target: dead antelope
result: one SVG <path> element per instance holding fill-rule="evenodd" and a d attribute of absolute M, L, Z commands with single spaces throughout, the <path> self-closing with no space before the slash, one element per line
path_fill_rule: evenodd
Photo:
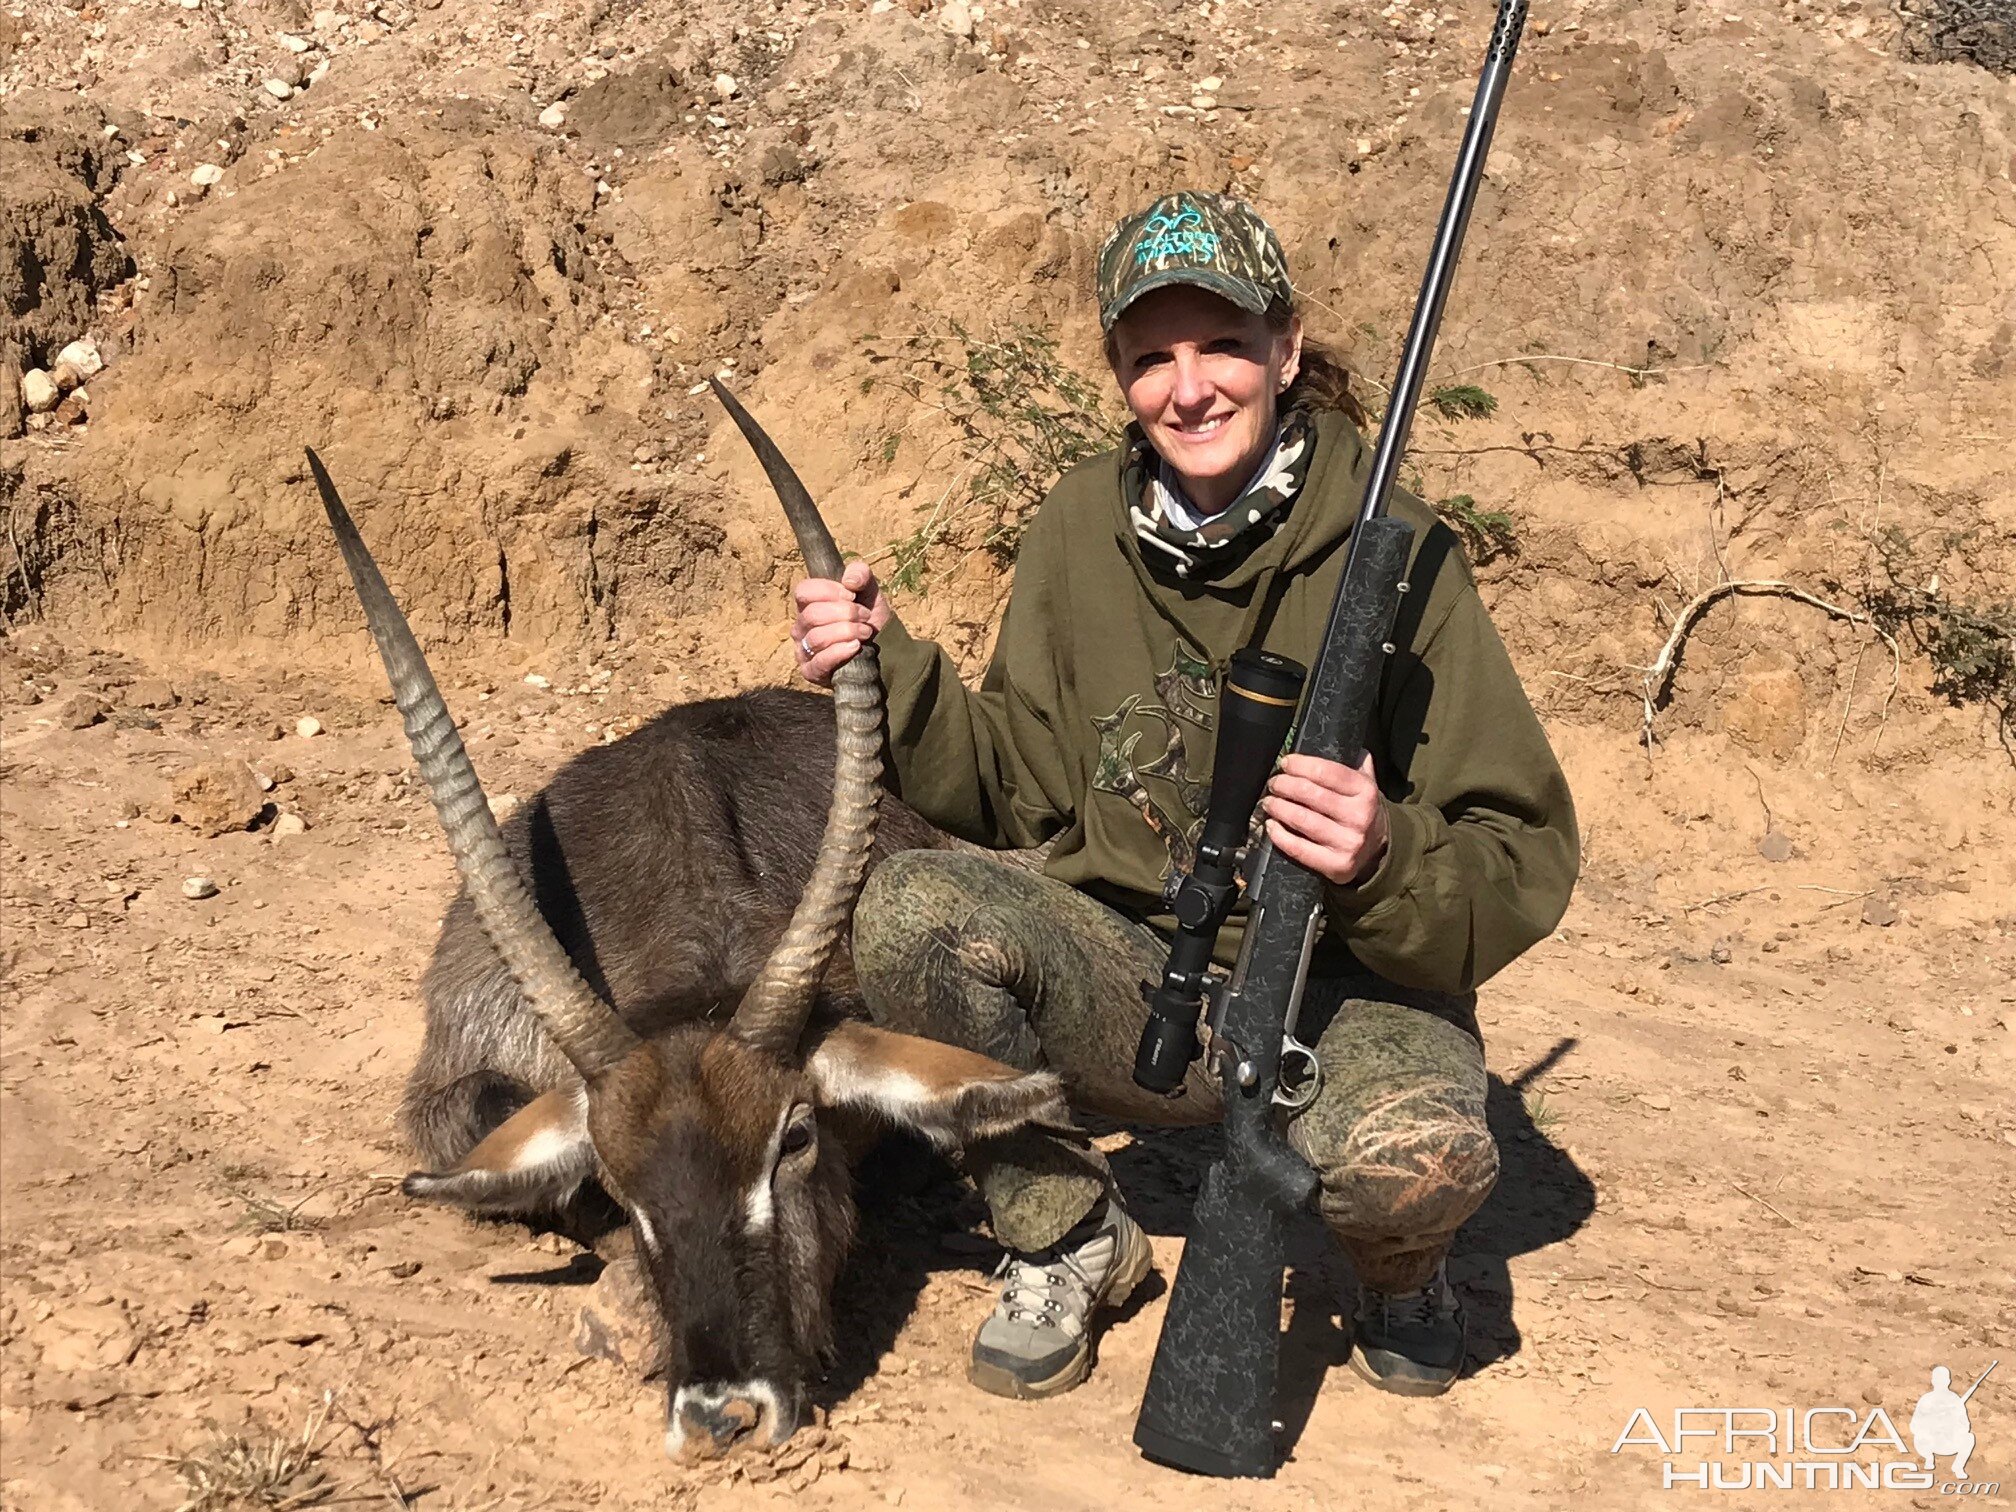
<path fill-rule="evenodd" d="M 876 847 L 884 703 L 872 647 L 836 676 L 829 721 L 809 711 L 817 695 L 761 695 L 680 711 L 571 768 L 515 822 L 515 846 L 501 833 L 418 644 L 316 456 L 308 458 L 463 883 L 428 976 L 429 1036 L 403 1111 L 429 1171 L 407 1178 L 407 1192 L 484 1211 L 525 1212 L 555 1205 L 591 1178 L 622 1206 L 633 1224 L 664 1322 L 668 1381 L 666 1444 L 672 1455 L 713 1456 L 750 1437 L 780 1443 L 800 1425 L 808 1375 L 831 1342 L 830 1295 L 855 1225 L 849 1162 L 875 1121 L 907 1127 L 946 1147 L 1065 1117 L 1057 1079 L 813 1009 Z M 842 560 L 804 486 L 754 421 L 716 386 L 779 494 L 810 572 L 837 578 Z M 806 810 L 828 749 L 835 752 L 823 835 L 787 922 L 758 950 L 767 900 L 804 868 L 796 816 Z M 899 812 L 910 843 L 945 843 L 906 810 Z M 476 961 L 466 924 L 473 917 L 496 964 Z M 666 747 L 731 733 L 727 751 Z M 710 1006 L 732 1004 L 725 1021 L 702 1022 Z M 851 985 L 841 982 L 829 1005 L 845 1008 Z"/>

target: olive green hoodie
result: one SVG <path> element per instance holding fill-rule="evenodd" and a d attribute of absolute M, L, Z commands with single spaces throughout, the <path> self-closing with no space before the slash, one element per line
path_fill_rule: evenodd
<path fill-rule="evenodd" d="M 976 691 L 963 685 L 949 656 L 892 620 L 878 638 L 889 699 L 893 790 L 937 825 L 983 846 L 1026 847 L 1052 840 L 1046 873 L 1167 930 L 1166 886 L 1188 866 L 1208 791 L 1219 675 L 1233 652 L 1259 632 L 1264 647 L 1313 666 L 1342 569 L 1371 452 L 1347 418 L 1329 411 L 1318 417 L 1318 447 L 1303 489 L 1276 535 L 1210 582 L 1180 581 L 1144 563 L 1127 508 L 1139 496 L 1141 448 L 1122 448 L 1079 465 L 1056 485 L 1026 530 L 993 660 Z M 1417 528 L 1409 581 L 1369 743 L 1390 826 L 1390 846 L 1373 873 L 1351 887 L 1328 887 L 1329 943 L 1400 986 L 1469 992 L 1549 932 L 1563 914 L 1578 872 L 1578 832 L 1567 784 L 1476 590 L 1455 535 L 1417 500 L 1396 493 L 1391 512 Z M 1237 914 L 1218 941 L 1221 961 L 1235 958 L 1244 920 Z"/>

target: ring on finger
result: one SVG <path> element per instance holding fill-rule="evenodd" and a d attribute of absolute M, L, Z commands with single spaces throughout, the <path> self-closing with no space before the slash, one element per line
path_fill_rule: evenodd
<path fill-rule="evenodd" d="M 808 660 L 815 654 L 810 646 L 808 637 L 799 637 L 797 644 L 802 655 Z"/>

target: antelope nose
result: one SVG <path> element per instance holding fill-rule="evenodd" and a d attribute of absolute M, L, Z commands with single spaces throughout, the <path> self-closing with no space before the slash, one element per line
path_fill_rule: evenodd
<path fill-rule="evenodd" d="M 755 1432 L 762 1420 L 762 1407 L 750 1397 L 730 1395 L 720 1399 L 690 1399 L 679 1406 L 685 1454 L 691 1458 L 710 1459 L 727 1453 Z"/>

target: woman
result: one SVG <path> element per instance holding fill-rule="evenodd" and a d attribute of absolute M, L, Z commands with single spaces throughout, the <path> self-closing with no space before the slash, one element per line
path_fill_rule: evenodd
<path fill-rule="evenodd" d="M 1057 484 L 1026 531 L 994 657 L 978 691 L 964 687 L 945 652 L 906 633 L 860 562 L 843 579 L 797 583 L 793 632 L 802 676 L 819 685 L 873 636 L 889 693 L 894 790 L 939 826 L 992 848 L 1051 845 L 1041 876 L 961 853 L 905 852 L 870 877 L 854 920 L 855 962 L 872 1014 L 884 1024 L 1062 1075 L 1075 1107 L 1142 1123 L 1197 1123 L 1219 1116 L 1217 1092 L 1200 1066 L 1174 1101 L 1144 1093 L 1130 1080 L 1148 981 L 1158 980 L 1167 950 L 1166 888 L 1186 867 L 1206 802 L 1218 679 L 1234 650 L 1251 642 L 1313 664 L 1338 583 L 1369 457 L 1342 370 L 1305 345 L 1279 240 L 1248 206 L 1217 195 L 1184 192 L 1122 221 L 1101 251 L 1098 276 L 1107 358 L 1134 419 L 1119 450 L 1080 465 Z M 1443 1273 L 1448 1244 L 1497 1179 L 1473 989 L 1554 928 L 1579 868 L 1578 835 L 1567 785 L 1447 529 L 1418 500 L 1397 496 L 1392 510 L 1417 528 L 1410 582 L 1364 765 L 1288 755 L 1263 797 L 1266 833 L 1276 848 L 1324 877 L 1327 919 L 1301 1018 L 1324 1069 L 1323 1092 L 1289 1127 L 1289 1139 L 1321 1175 L 1319 1211 L 1357 1270 L 1353 1367 L 1376 1387 L 1413 1396 L 1445 1391 L 1464 1362 L 1463 1313 Z M 1001 1301 L 974 1338 L 971 1379 L 993 1393 L 1030 1398 L 1070 1389 L 1088 1372 L 1090 1314 L 1122 1301 L 1150 1266 L 1150 1251 L 1095 1148 L 1061 1134 L 1028 1132 L 967 1152 L 1007 1256 Z M 1237 956 L 1241 919 L 1220 935 L 1221 961 Z"/>

